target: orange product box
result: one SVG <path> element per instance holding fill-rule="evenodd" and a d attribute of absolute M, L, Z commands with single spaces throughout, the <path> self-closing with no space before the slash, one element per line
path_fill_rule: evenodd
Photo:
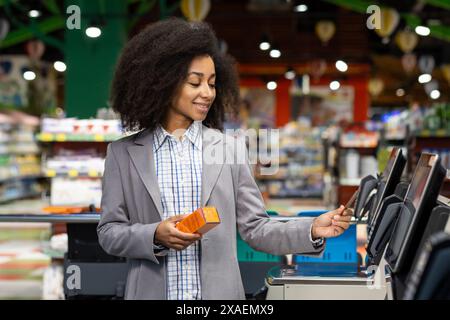
<path fill-rule="evenodd" d="M 219 224 L 220 224 L 220 218 L 218 213 L 215 207 L 205 207 L 203 208 L 199 208 L 187 216 L 182 220 L 176 224 L 177 229 L 183 232 L 188 233 L 196 233 L 204 234 Z"/>

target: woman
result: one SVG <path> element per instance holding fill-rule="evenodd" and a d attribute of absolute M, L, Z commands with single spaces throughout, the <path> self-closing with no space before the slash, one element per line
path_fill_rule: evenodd
<path fill-rule="evenodd" d="M 285 223 L 270 220 L 266 213 L 263 200 L 247 163 L 230 163 L 224 159 L 246 156 L 236 150 L 246 150 L 241 140 L 226 138 L 220 131 L 225 109 L 237 105 L 238 97 L 237 77 L 230 59 L 220 53 L 215 35 L 208 25 L 203 23 L 189 23 L 179 19 L 169 19 L 149 26 L 131 40 L 124 49 L 116 70 L 112 91 L 113 108 L 120 114 L 125 127 L 141 132 L 110 144 L 107 153 L 104 176 L 101 220 L 98 227 L 99 242 L 107 253 L 128 258 L 130 264 L 126 289 L 126 299 L 245 299 L 238 264 L 236 250 L 236 225 L 242 238 L 257 250 L 279 255 L 290 253 L 320 254 L 324 248 L 323 238 L 338 236 L 349 226 L 350 213 L 341 208 L 318 217 Z M 222 222 L 204 236 L 179 232 L 175 225 L 187 214 L 203 206 L 215 206 Z M 224 155 L 217 161 L 207 161 L 211 151 Z"/>

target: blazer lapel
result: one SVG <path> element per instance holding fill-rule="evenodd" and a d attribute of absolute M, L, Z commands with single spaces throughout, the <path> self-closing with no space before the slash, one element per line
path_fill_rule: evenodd
<path fill-rule="evenodd" d="M 163 217 L 163 212 L 159 187 L 157 177 L 155 171 L 153 152 L 153 133 L 148 130 L 143 130 L 138 136 L 135 141 L 135 145 L 128 146 L 128 151 L 133 162 L 141 179 L 152 199 L 156 207 L 161 218 Z"/>
<path fill-rule="evenodd" d="M 212 191 L 217 181 L 222 169 L 225 160 L 223 135 L 203 125 L 202 136 L 203 139 L 202 144 L 202 156 L 203 160 L 202 175 L 202 189 L 201 206 L 204 207 L 209 199 Z"/>

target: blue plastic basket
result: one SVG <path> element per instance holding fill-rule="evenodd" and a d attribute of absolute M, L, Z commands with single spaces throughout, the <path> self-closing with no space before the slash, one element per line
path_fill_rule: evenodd
<path fill-rule="evenodd" d="M 357 244 L 356 229 L 356 225 L 351 225 L 341 236 L 334 238 L 330 238 L 326 240 L 326 246 L 322 256 L 320 257 L 314 257 L 302 255 L 294 255 L 294 262 L 298 264 L 329 264 L 338 265 L 347 270 L 357 270 L 358 266 Z M 298 216 L 307 217 L 316 217 L 326 212 L 327 211 L 303 211 L 298 214 Z"/>

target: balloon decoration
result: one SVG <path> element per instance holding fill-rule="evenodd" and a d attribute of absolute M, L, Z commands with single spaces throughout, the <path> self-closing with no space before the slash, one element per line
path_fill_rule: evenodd
<path fill-rule="evenodd" d="M 373 96 L 377 96 L 383 91 L 384 87 L 384 83 L 382 79 L 378 78 L 373 78 L 369 80 L 368 87 L 369 93 Z"/>
<path fill-rule="evenodd" d="M 404 55 L 403 56 L 401 59 L 402 66 L 406 73 L 411 73 L 414 69 L 415 68 L 417 63 L 417 59 L 416 55 L 411 53 L 408 53 Z"/>
<path fill-rule="evenodd" d="M 32 40 L 26 43 L 26 51 L 31 60 L 39 60 L 42 56 L 43 55 L 45 50 L 45 46 L 43 42 L 39 40 Z"/>
<path fill-rule="evenodd" d="M 395 29 L 399 23 L 400 17 L 398 13 L 395 9 L 389 8 L 381 8 L 380 12 L 381 20 L 380 28 L 376 28 L 375 31 L 383 40 L 383 43 L 388 43 L 389 41 L 389 37 Z"/>
<path fill-rule="evenodd" d="M 10 24 L 9 24 L 8 20 L 1 18 L 0 19 L 0 41 L 4 40 L 9 32 L 10 28 Z"/>
<path fill-rule="evenodd" d="M 424 55 L 419 58 L 419 62 L 418 63 L 420 71 L 424 73 L 431 74 L 434 68 L 435 64 L 435 60 L 433 56 L 429 55 Z"/>
<path fill-rule="evenodd" d="M 334 36 L 336 29 L 334 22 L 326 20 L 322 20 L 318 22 L 317 23 L 315 27 L 315 31 L 320 40 L 321 40 L 322 44 L 326 45 L 330 39 Z"/>
<path fill-rule="evenodd" d="M 445 78 L 449 84 L 450 86 L 450 64 L 445 64 L 441 66 L 441 69 L 443 74 Z"/>
<path fill-rule="evenodd" d="M 211 3 L 210 0 L 182 0 L 181 3 L 181 10 L 184 16 L 190 21 L 203 21 L 209 12 L 211 7 Z"/>
<path fill-rule="evenodd" d="M 437 81 L 435 80 L 433 80 L 425 84 L 424 85 L 425 92 L 429 95 L 433 90 L 437 90 L 439 86 Z"/>
<path fill-rule="evenodd" d="M 310 65 L 310 72 L 314 79 L 317 80 L 325 73 L 327 66 L 326 61 L 323 59 L 315 59 L 317 60 L 313 60 Z"/>
<path fill-rule="evenodd" d="M 395 39 L 397 44 L 402 51 L 402 52 L 407 53 L 411 53 L 417 45 L 418 43 L 419 38 L 417 34 L 416 33 L 409 30 L 402 30 L 404 31 L 399 31 L 396 35 Z"/>

